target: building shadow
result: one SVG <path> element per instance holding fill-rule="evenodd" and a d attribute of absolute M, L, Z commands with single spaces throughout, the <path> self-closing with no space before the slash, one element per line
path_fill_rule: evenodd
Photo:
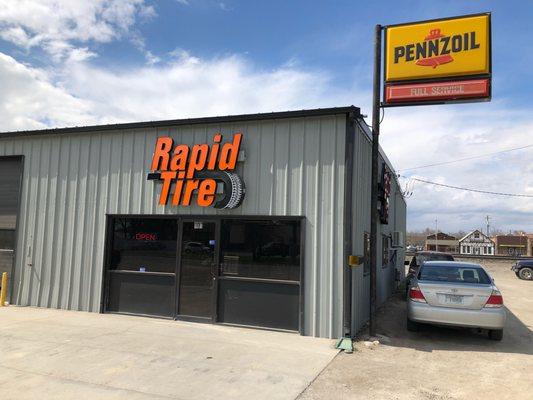
<path fill-rule="evenodd" d="M 529 355 L 533 355 L 533 327 L 525 325 L 513 312 L 506 308 L 507 312 L 507 319 L 502 342 L 489 340 L 486 330 L 423 325 L 419 332 L 409 332 L 406 327 L 406 306 L 405 294 L 398 293 L 378 310 L 377 317 L 377 334 L 386 336 L 381 341 L 382 345 L 387 346 L 409 348 L 427 352 L 438 351 L 461 351 L 484 352 L 513 353 Z"/>

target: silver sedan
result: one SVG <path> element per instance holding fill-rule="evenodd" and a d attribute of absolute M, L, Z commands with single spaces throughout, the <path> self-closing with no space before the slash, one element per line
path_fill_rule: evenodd
<path fill-rule="evenodd" d="M 501 293 L 495 285 L 493 280 L 484 268 L 478 264 L 460 262 L 428 261 L 422 265 L 417 275 L 411 280 L 408 293 L 407 324 L 408 331 L 417 331 L 420 323 L 487 329 L 491 340 L 502 340 L 506 318 L 506 314 Z"/>

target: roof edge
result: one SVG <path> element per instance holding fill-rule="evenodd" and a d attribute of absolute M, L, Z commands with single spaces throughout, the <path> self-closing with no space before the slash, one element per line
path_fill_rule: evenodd
<path fill-rule="evenodd" d="M 277 119 L 309 117 L 353 113 L 356 117 L 360 116 L 360 108 L 352 106 L 310 109 L 264 113 L 247 114 L 193 118 L 139 122 L 81 126 L 32 130 L 12 131 L 0 132 L 0 139 L 4 137 L 44 135 L 77 133 L 127 129 L 152 128 L 161 127 L 219 123 Z"/>

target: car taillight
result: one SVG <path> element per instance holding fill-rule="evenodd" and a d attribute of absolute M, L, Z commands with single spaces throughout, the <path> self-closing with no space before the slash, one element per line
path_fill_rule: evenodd
<path fill-rule="evenodd" d="M 496 290 L 493 290 L 485 305 L 485 307 L 491 308 L 502 307 L 503 305 L 503 298 L 500 292 Z"/>
<path fill-rule="evenodd" d="M 426 300 L 423 294 L 418 286 L 415 286 L 410 288 L 409 295 L 410 300 L 417 302 L 426 303 Z"/>

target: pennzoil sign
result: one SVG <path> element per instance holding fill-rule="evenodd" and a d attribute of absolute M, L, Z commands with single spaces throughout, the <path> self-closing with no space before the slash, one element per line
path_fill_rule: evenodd
<path fill-rule="evenodd" d="M 397 25 L 386 26 L 385 59 L 385 79 L 387 83 L 392 82 L 447 78 L 466 76 L 490 75 L 491 69 L 490 14 L 475 15 Z"/>

